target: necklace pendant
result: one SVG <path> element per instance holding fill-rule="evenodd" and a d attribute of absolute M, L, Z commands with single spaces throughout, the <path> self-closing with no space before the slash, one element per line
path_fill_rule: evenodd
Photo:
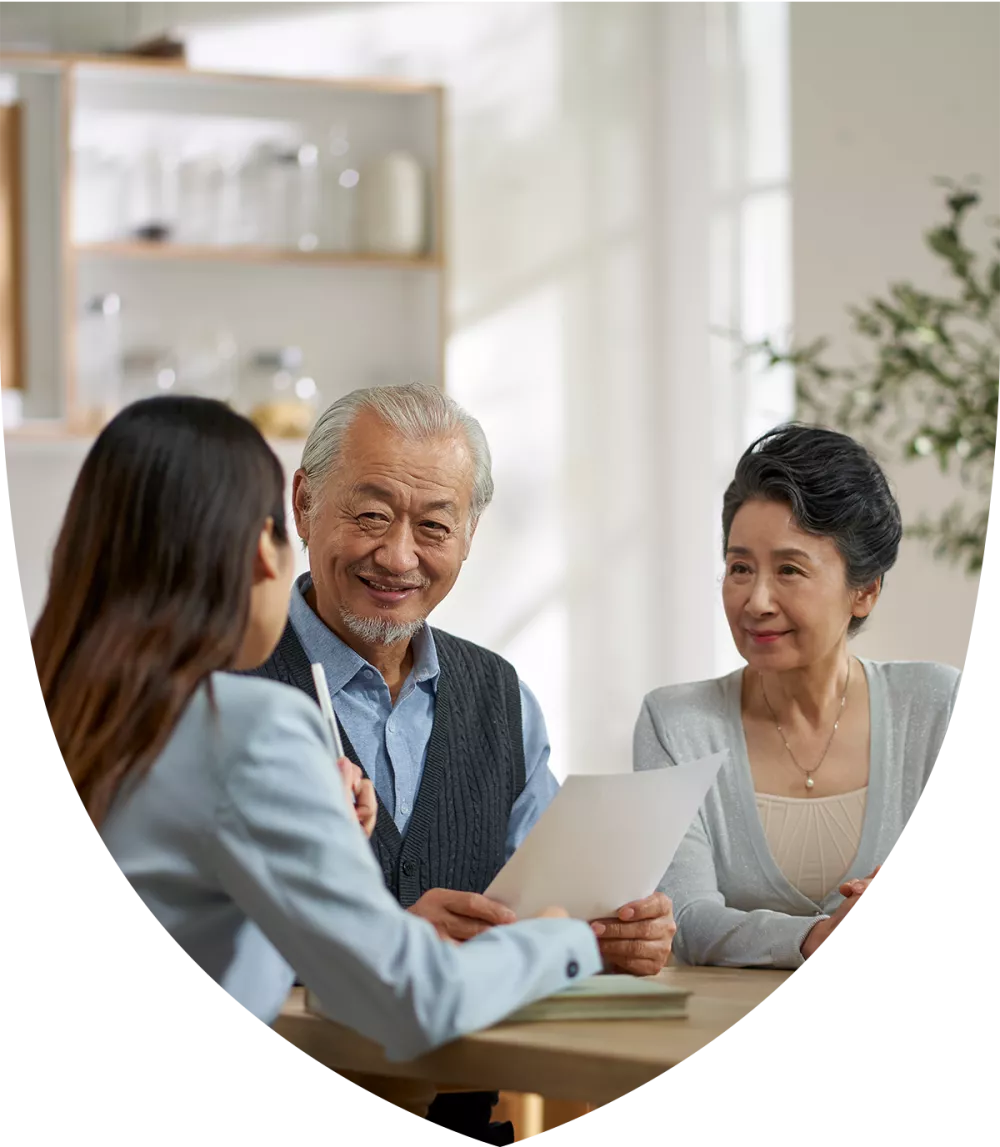
<path fill-rule="evenodd" d="M 814 781 L 812 776 L 807 776 L 805 780 L 805 786 L 807 790 L 811 790 L 814 786 Z"/>

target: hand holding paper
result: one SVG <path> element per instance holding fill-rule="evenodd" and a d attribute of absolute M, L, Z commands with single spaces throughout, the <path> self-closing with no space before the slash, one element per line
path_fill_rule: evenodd
<path fill-rule="evenodd" d="M 726 755 L 724 751 L 690 764 L 643 772 L 601 776 L 571 775 L 566 781 L 525 840 L 484 893 L 508 906 L 522 919 L 552 904 L 563 905 L 572 917 L 587 920 L 615 917 L 622 906 L 648 897 L 655 890 L 706 795 Z"/>
<path fill-rule="evenodd" d="M 663 893 L 658 891 L 647 898 L 622 906 L 614 917 L 591 922 L 598 940 L 601 953 L 607 970 L 639 976 L 655 975 L 666 965 L 676 931 L 671 900 Z"/>

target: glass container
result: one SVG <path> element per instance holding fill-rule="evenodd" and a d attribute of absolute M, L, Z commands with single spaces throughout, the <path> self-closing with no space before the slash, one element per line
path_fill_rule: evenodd
<path fill-rule="evenodd" d="M 314 379 L 304 373 L 302 351 L 298 346 L 258 349 L 249 355 L 240 379 L 240 408 L 266 436 L 276 438 L 305 438 L 317 413 L 318 393 Z"/>
<path fill-rule="evenodd" d="M 96 433 L 120 409 L 122 398 L 120 296 L 114 292 L 92 297 L 85 303 L 78 323 L 77 336 L 77 367 L 74 422 L 80 431 Z"/>

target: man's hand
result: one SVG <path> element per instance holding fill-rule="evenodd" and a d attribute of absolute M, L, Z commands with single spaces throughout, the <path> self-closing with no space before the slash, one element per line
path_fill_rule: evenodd
<path fill-rule="evenodd" d="M 592 921 L 591 926 L 598 941 L 602 957 L 608 971 L 644 976 L 659 973 L 667 962 L 676 930 L 671 901 L 661 892 L 657 892 L 648 898 L 630 903 L 619 909 L 616 917 Z"/>
<path fill-rule="evenodd" d="M 349 805 L 353 808 L 356 816 L 366 836 L 370 838 L 377 819 L 377 799 L 372 782 L 366 778 L 358 766 L 345 757 L 338 760 L 337 765 L 343 781 Z"/>
<path fill-rule="evenodd" d="M 428 891 L 407 910 L 430 921 L 442 939 L 460 942 L 470 939 L 493 926 L 512 923 L 516 920 L 515 914 L 503 905 L 480 894 L 437 888 Z"/>
<path fill-rule="evenodd" d="M 800 949 L 804 958 L 809 958 L 845 918 L 874 878 L 881 866 L 877 866 L 868 877 L 848 881 L 840 885 L 839 890 L 844 899 L 838 907 L 830 916 L 814 925 L 801 944 Z"/>

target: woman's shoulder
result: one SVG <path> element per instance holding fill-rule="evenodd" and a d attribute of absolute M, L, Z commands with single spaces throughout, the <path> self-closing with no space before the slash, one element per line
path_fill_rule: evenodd
<path fill-rule="evenodd" d="M 645 696 L 643 706 L 656 718 L 670 720 L 682 716 L 700 715 L 709 720 L 725 718 L 731 699 L 733 689 L 739 689 L 742 668 L 722 677 L 665 686 L 655 689 Z"/>
<path fill-rule="evenodd" d="M 268 679 L 217 671 L 211 675 L 195 695 L 185 716 L 184 725 L 190 736 L 202 737 L 210 732 L 219 755 L 225 756 L 236 747 L 242 751 L 257 741 L 304 736 L 310 739 L 324 739 L 324 728 L 321 713 L 315 702 L 299 689 Z"/>
<path fill-rule="evenodd" d="M 662 687 L 651 692 L 645 697 L 636 726 L 633 741 L 633 767 L 638 771 L 696 760 L 716 752 L 730 749 L 733 739 L 731 724 L 734 707 L 738 715 L 742 669 L 723 677 Z"/>
<path fill-rule="evenodd" d="M 638 769 L 653 767 L 667 760 L 677 763 L 702 757 L 729 747 L 733 738 L 731 723 L 734 710 L 738 713 L 742 669 L 724 677 L 667 686 L 654 690 L 645 697 L 636 725 L 633 742 L 633 766 Z"/>
<path fill-rule="evenodd" d="M 930 704 L 940 701 L 951 705 L 961 674 L 960 670 L 950 665 L 927 661 L 876 661 L 861 659 L 868 674 L 879 679 L 884 683 L 890 703 L 896 702 Z"/>

